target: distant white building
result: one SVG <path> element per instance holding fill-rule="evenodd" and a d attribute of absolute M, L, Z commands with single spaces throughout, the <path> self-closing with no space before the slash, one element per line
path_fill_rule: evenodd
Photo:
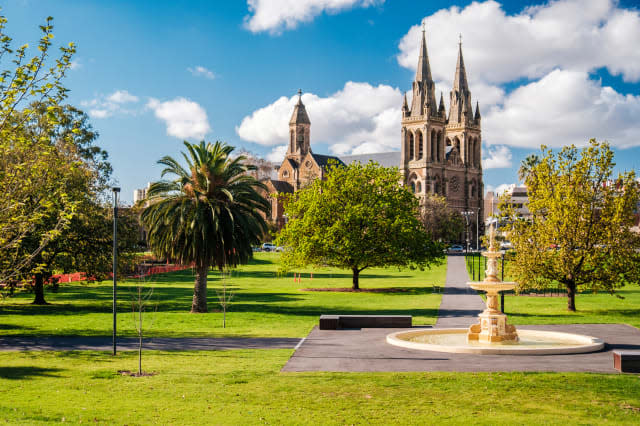
<path fill-rule="evenodd" d="M 512 205 L 519 216 L 526 218 L 530 217 L 531 214 L 528 208 L 528 195 L 526 186 L 516 186 L 514 185 L 510 187 L 502 194 L 497 194 L 492 191 L 488 191 L 484 199 L 484 211 L 485 215 L 484 219 L 487 224 L 491 222 L 491 218 L 495 218 L 499 216 L 500 197 L 506 193 L 508 197 L 508 202 Z"/>
<path fill-rule="evenodd" d="M 135 189 L 133 192 L 133 201 L 134 205 L 138 203 L 139 201 L 144 200 L 147 196 L 148 190 L 150 187 L 151 183 L 148 183 L 146 188 L 139 189 Z"/>

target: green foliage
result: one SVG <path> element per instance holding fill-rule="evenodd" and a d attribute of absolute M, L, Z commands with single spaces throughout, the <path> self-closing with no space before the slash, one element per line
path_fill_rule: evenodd
<path fill-rule="evenodd" d="M 151 248 L 159 257 L 183 264 L 195 264 L 197 272 L 192 312 L 206 312 L 206 275 L 210 266 L 214 265 L 220 270 L 248 262 L 252 255 L 252 245 L 258 244 L 262 235 L 268 230 L 264 217 L 270 210 L 270 203 L 260 194 L 267 188 L 247 172 L 255 170 L 255 166 L 244 163 L 244 156 L 230 157 L 234 148 L 221 142 L 193 144 L 184 141 L 188 154 L 182 154 L 187 164 L 186 169 L 168 155 L 158 162 L 166 167 L 162 173 L 163 177 L 168 174 L 176 176 L 173 181 L 163 180 L 151 184 L 148 194 L 148 205 L 142 213 L 141 218 L 148 231 L 148 238 Z"/>
<path fill-rule="evenodd" d="M 436 241 L 446 242 L 457 241 L 464 231 L 465 223 L 463 217 L 458 211 L 450 210 L 445 197 L 434 194 L 428 194 L 422 201 L 420 206 L 421 220 L 428 234 Z"/>
<path fill-rule="evenodd" d="M 0 62 L 10 59 L 10 68 L 0 71 L 0 282 L 13 283 L 39 263 L 37 257 L 52 240 L 58 237 L 77 211 L 78 205 L 67 189 L 78 179 L 82 179 L 81 161 L 72 149 L 52 143 L 47 134 L 40 134 L 34 130 L 33 123 L 39 121 L 45 124 L 48 129 L 55 127 L 58 122 L 54 111 L 67 94 L 61 82 L 70 66 L 75 49 L 73 44 L 60 48 L 60 56 L 52 62 L 48 61 L 52 48 L 52 18 L 47 18 L 46 23 L 40 27 L 42 34 L 35 55 L 28 59 L 29 48 L 26 44 L 14 50 L 11 46 L 12 40 L 4 31 L 7 21 L 4 16 L 0 16 Z"/>
<path fill-rule="evenodd" d="M 286 247 L 283 256 L 283 268 L 292 268 L 310 264 L 335 266 L 352 270 L 353 275 L 353 289 L 359 289 L 358 275 L 361 271 L 372 266 L 425 267 L 442 259 L 442 247 L 428 236 L 419 219 L 418 199 L 399 183 L 398 168 L 385 168 L 373 163 L 362 165 L 358 163 L 346 166 L 330 165 L 326 180 L 319 179 L 285 200 L 285 211 L 289 218 L 287 225 L 281 232 L 275 243 Z"/>
<path fill-rule="evenodd" d="M 514 209 L 505 202 L 501 203 L 501 211 L 510 220 L 509 237 L 516 251 L 515 260 L 510 267 L 510 274 L 519 284 L 521 288 L 542 288 L 552 285 L 557 281 L 567 288 L 569 310 L 575 311 L 575 293 L 577 289 L 586 289 L 611 292 L 627 283 L 640 281 L 639 236 L 631 231 L 639 194 L 634 172 L 628 172 L 613 178 L 613 153 L 607 144 L 591 140 L 589 146 L 580 150 L 573 146 L 566 147 L 556 154 L 543 146 L 543 157 L 527 176 L 526 182 L 529 199 L 528 207 L 532 215 L 530 221 L 518 218 Z"/>

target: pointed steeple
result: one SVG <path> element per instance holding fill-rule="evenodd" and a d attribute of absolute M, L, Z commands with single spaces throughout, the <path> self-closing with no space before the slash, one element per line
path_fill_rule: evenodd
<path fill-rule="evenodd" d="M 402 109 L 403 117 L 408 115 L 409 110 L 407 101 L 406 92 L 405 90 L 404 95 Z"/>
<path fill-rule="evenodd" d="M 462 51 L 462 36 L 460 36 L 458 56 L 455 74 L 453 82 L 453 87 L 450 96 L 450 104 L 449 123 L 458 123 L 462 124 L 472 120 L 473 118 L 473 112 L 471 102 L 471 93 L 468 86 Z"/>
<path fill-rule="evenodd" d="M 427 51 L 425 30 L 423 22 L 422 36 L 415 79 L 413 83 L 413 93 L 411 107 L 411 116 L 418 116 L 428 114 L 435 114 L 437 107 L 434 90 L 435 86 L 432 78 Z"/>
<path fill-rule="evenodd" d="M 453 89 L 456 90 L 456 89 L 462 92 L 465 91 L 469 91 L 464 63 L 461 45 L 461 34 L 460 36 L 459 49 L 455 75 L 453 83 Z"/>
<path fill-rule="evenodd" d="M 430 67 L 427 50 L 426 43 L 425 28 L 423 23 L 422 32 L 422 36 L 417 69 L 416 70 L 416 74 L 415 81 L 420 82 L 428 81 L 432 81 L 432 79 Z"/>
<path fill-rule="evenodd" d="M 476 122 L 480 120 L 481 117 L 479 107 L 479 102 L 477 101 L 475 114 L 474 119 Z"/>
<path fill-rule="evenodd" d="M 439 105 L 438 112 L 440 116 L 445 117 L 446 113 L 443 96 L 443 93 L 441 92 L 440 104 Z"/>
<path fill-rule="evenodd" d="M 289 124 L 311 124 L 304 105 L 301 100 L 302 92 L 300 88 L 298 92 L 299 98 L 297 104 L 295 105 L 293 113 Z"/>

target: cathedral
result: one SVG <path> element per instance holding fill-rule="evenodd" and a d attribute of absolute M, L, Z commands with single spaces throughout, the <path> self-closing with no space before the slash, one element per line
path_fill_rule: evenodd
<path fill-rule="evenodd" d="M 476 220 L 482 220 L 483 196 L 483 188 L 481 158 L 481 119 L 478 103 L 474 113 L 460 42 L 453 86 L 450 95 L 450 106 L 448 115 L 441 92 L 439 105 L 436 101 L 436 92 L 431 73 L 426 44 L 425 33 L 423 29 L 415 79 L 412 84 L 411 105 L 408 104 L 406 92 L 402 108 L 400 168 L 404 182 L 419 198 L 431 193 L 445 196 L 450 208 L 461 212 L 470 211 L 471 231 L 474 240 L 476 229 Z"/>
<path fill-rule="evenodd" d="M 483 215 L 483 188 L 481 158 L 481 119 L 478 103 L 474 113 L 460 42 L 448 115 L 445 107 L 442 93 L 437 104 L 435 85 L 431 74 L 424 30 L 423 29 L 415 79 L 412 84 L 411 105 L 407 101 L 406 92 L 402 107 L 400 152 L 334 157 L 312 153 L 310 143 L 310 120 L 301 98 L 301 91 L 289 123 L 289 137 L 287 153 L 278 171 L 278 179 L 267 179 L 265 183 L 272 198 L 272 215 L 270 219 L 280 228 L 286 222 L 281 201 L 277 194 L 293 193 L 315 178 L 323 178 L 330 161 L 347 164 L 354 161 L 365 163 L 372 159 L 383 166 L 398 166 L 403 183 L 422 200 L 427 194 L 437 194 L 445 197 L 451 209 L 461 212 L 473 212 L 469 216 L 471 241 L 475 241 L 476 228 L 480 231 Z"/>

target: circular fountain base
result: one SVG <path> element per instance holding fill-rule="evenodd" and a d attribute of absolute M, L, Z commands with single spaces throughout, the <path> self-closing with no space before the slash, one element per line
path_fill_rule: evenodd
<path fill-rule="evenodd" d="M 454 353 L 493 354 L 526 355 L 571 354 L 592 352 L 600 350 L 604 347 L 604 341 L 598 338 L 570 333 L 518 329 L 517 333 L 519 338 L 518 342 L 483 343 L 476 341 L 467 341 L 468 329 L 464 328 L 457 329 L 426 329 L 401 331 L 387 335 L 387 342 L 394 345 L 412 349 Z"/>

